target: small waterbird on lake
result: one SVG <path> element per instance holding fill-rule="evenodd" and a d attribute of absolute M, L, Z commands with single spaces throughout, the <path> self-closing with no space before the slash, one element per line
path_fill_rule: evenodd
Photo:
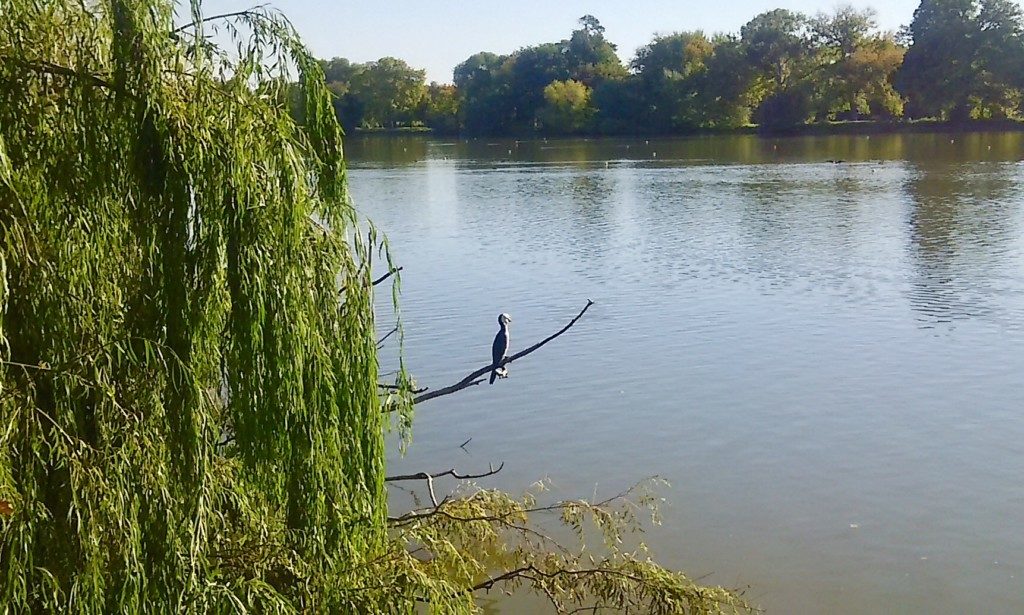
<path fill-rule="evenodd" d="M 512 319 L 507 313 L 501 313 L 498 317 L 498 323 L 500 328 L 494 339 L 492 346 L 492 369 L 490 379 L 490 384 L 494 383 L 496 378 L 506 378 L 509 370 L 501 365 L 506 356 L 510 342 L 509 328 L 508 326 Z"/>

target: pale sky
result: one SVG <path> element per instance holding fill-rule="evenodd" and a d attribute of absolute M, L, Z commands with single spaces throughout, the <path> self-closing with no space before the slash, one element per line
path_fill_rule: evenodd
<path fill-rule="evenodd" d="M 577 19 L 586 14 L 595 15 L 606 29 L 607 40 L 617 45 L 620 57 L 627 63 L 637 48 L 648 43 L 655 33 L 700 29 L 707 33 L 736 31 L 756 14 L 779 7 L 810 14 L 831 10 L 843 3 L 833 0 L 739 0 L 734 2 L 629 0 L 460 0 L 378 0 L 371 2 L 348 2 L 337 0 L 269 0 L 268 4 L 286 14 L 317 56 L 327 58 L 339 56 L 361 63 L 389 55 L 405 60 L 413 67 L 426 69 L 428 81 L 451 82 L 453 68 L 479 50 L 505 54 L 525 46 L 562 40 L 578 27 Z M 856 8 L 875 7 L 882 30 L 894 30 L 909 23 L 920 0 L 849 1 Z M 267 0 L 205 0 L 204 11 L 207 16 L 251 7 Z"/>

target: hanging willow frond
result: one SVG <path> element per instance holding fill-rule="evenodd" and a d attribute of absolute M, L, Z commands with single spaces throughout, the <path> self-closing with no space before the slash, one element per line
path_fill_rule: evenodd
<path fill-rule="evenodd" d="M 175 4 L 167 1 L 39 2 L 12 0 L 0 6 L 0 420 L 0 497 L 13 511 L 2 523 L 0 602 L 15 610 L 139 611 L 156 604 L 162 610 L 344 608 L 346 601 L 335 588 L 358 583 L 338 571 L 379 549 L 384 539 L 383 450 L 370 279 L 361 257 L 367 251 L 345 188 L 341 136 L 318 65 L 281 15 L 262 9 L 245 14 L 235 25 L 233 61 L 198 28 L 173 35 Z M 309 233 L 310 216 L 322 221 L 330 233 Z M 226 431 L 234 435 L 228 451 L 214 445 Z"/>

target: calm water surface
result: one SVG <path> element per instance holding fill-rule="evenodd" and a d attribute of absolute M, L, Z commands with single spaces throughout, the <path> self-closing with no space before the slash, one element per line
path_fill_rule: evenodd
<path fill-rule="evenodd" d="M 487 361 L 498 312 L 511 313 L 513 351 L 556 330 L 591 298 L 597 303 L 571 332 L 511 368 L 510 379 L 423 404 L 418 410 L 413 443 L 405 459 L 394 453 L 391 471 L 486 468 L 488 462 L 506 462 L 505 470 L 485 484 L 518 491 L 540 477 L 551 477 L 557 498 L 609 495 L 651 473 L 671 481 L 664 524 L 646 537 L 661 560 L 711 582 L 748 589 L 747 597 L 773 613 L 956 612 L 1024 613 L 1024 134 L 761 139 L 746 137 L 683 140 L 513 141 L 355 140 L 348 142 L 351 187 L 359 209 L 387 232 L 403 267 L 403 307 L 408 362 L 422 386 L 448 385 Z"/>

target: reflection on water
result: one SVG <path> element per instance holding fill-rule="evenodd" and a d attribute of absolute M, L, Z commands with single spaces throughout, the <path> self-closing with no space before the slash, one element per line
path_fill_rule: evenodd
<path fill-rule="evenodd" d="M 396 167 L 427 162 L 450 162 L 461 166 L 528 165 L 599 165 L 642 164 L 654 166 L 677 166 L 681 162 L 692 164 L 802 162 L 902 160 L 940 162 L 1019 161 L 1023 156 L 1024 133 L 973 133 L 969 134 L 913 134 L 763 138 L 755 136 L 718 137 L 711 136 L 682 139 L 560 139 L 504 140 L 482 138 L 461 141 L 428 139 L 423 137 L 364 137 L 350 139 L 346 145 L 349 158 L 360 166 Z"/>
<path fill-rule="evenodd" d="M 654 472 L 672 481 L 665 524 L 647 536 L 661 560 L 723 585 L 751 587 L 749 597 L 776 613 L 975 612 L 981 595 L 986 612 L 1024 612 L 1024 534 L 1018 530 L 1024 503 L 1024 328 L 1024 134 L 982 134 L 763 139 L 750 137 L 667 140 L 434 141 L 420 138 L 349 141 L 350 179 L 357 206 L 388 232 L 402 266 L 407 359 L 422 385 L 451 383 L 487 360 L 496 314 L 513 314 L 513 346 L 549 335 L 591 298 L 598 302 L 571 332 L 516 366 L 510 379 L 421 406 L 410 456 L 392 460 L 394 472 L 453 467 L 468 471 L 505 461 L 505 470 L 486 484 L 517 491 L 542 476 L 551 476 L 557 498 L 612 493 Z"/>
<path fill-rule="evenodd" d="M 908 178 L 905 190 L 914 205 L 909 218 L 911 249 L 916 276 L 910 296 L 911 305 L 923 315 L 924 320 L 945 323 L 974 317 L 1001 318 L 1005 326 L 1014 328 L 1018 323 L 1000 312 L 999 302 L 992 300 L 1007 283 L 1019 282 L 1020 270 L 1014 268 L 1018 247 L 1014 245 L 1021 235 L 1019 225 L 1019 164 L 981 163 L 951 167 L 947 164 L 920 163 Z"/>

